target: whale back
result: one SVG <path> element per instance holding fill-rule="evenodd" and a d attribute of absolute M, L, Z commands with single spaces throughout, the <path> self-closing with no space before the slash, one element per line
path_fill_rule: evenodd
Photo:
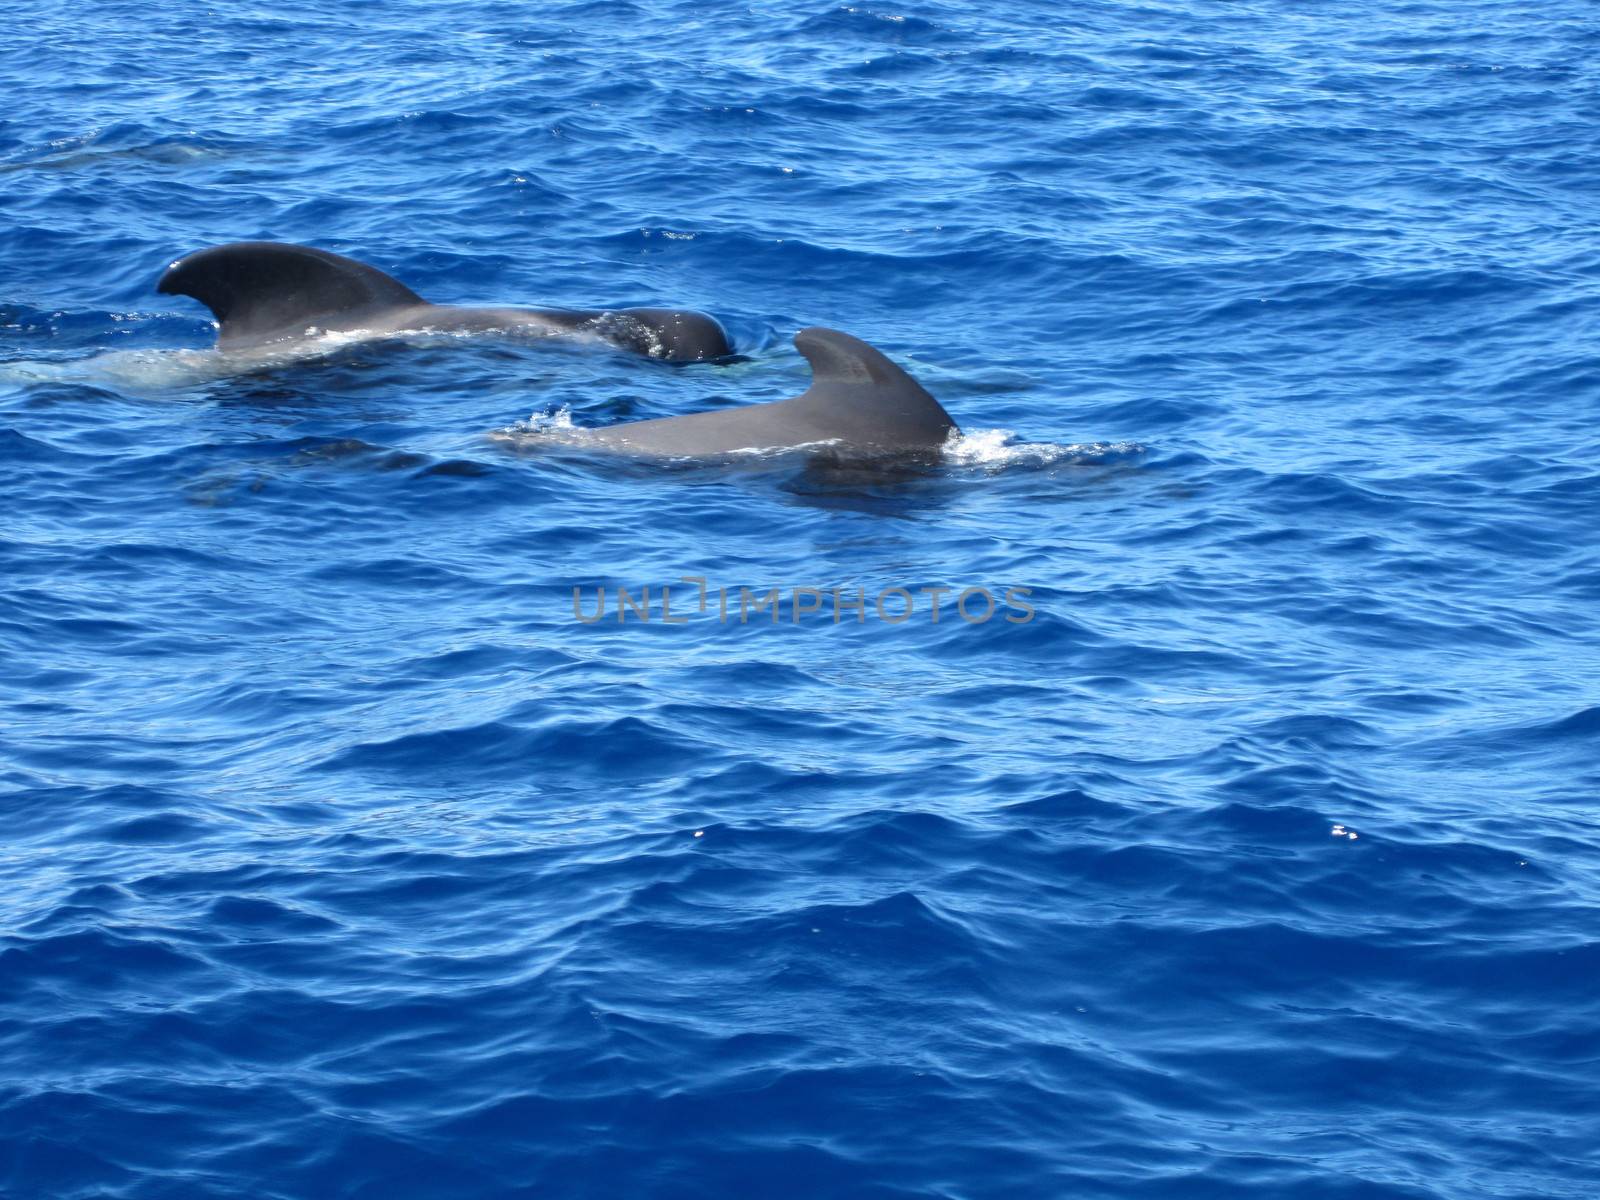
<path fill-rule="evenodd" d="M 441 329 L 482 332 L 528 329 L 542 332 L 587 334 L 626 350 L 671 362 L 710 361 L 730 356 L 733 350 L 721 325 L 707 314 L 677 309 L 641 308 L 596 311 L 431 305 L 391 276 L 356 260 L 311 247 L 271 242 L 240 242 L 199 251 L 174 262 L 157 283 L 160 293 L 190 296 L 209 307 L 219 324 L 218 346 L 233 350 L 315 332 L 369 330 L 375 334 Z"/>
<path fill-rule="evenodd" d="M 315 248 L 267 242 L 239 242 L 199 251 L 173 262 L 157 285 L 161 293 L 191 296 L 209 308 L 219 323 L 219 346 L 235 347 L 301 334 L 309 328 L 346 330 L 360 328 L 365 320 L 391 310 L 426 305 L 417 294 L 383 272 L 355 260 Z"/>

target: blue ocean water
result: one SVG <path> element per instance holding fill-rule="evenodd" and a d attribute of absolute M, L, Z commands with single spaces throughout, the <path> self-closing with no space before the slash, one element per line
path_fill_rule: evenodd
<path fill-rule="evenodd" d="M 0 879 L 0 1193 L 7 1197 L 1066 1197 L 1573 1198 L 1600 1195 L 1599 539 L 1600 29 L 1587 5 L 1465 0 L 1299 6 L 1273 0 L 994 5 L 401 2 L 153 7 L 24 3 L 0 34 Z M 309 243 L 371 261 L 441 303 L 700 306 L 727 324 L 742 361 L 673 367 L 590 346 L 442 337 L 332 346 L 322 356 L 247 370 L 214 355 L 208 314 L 153 282 L 183 252 L 255 237 Z M 809 376 L 789 337 L 812 323 L 853 331 L 913 370 L 967 430 L 938 465 L 863 472 L 781 457 L 708 465 L 635 464 L 541 451 L 529 433 L 793 396 Z M 1026 589 L 1032 620 L 965 620 L 953 605 L 961 589 Z M 838 589 L 852 609 L 793 617 L 793 591 Z M 616 588 L 652 589 L 653 619 L 615 619 Z M 717 609 L 780 588 L 781 621 Z"/>

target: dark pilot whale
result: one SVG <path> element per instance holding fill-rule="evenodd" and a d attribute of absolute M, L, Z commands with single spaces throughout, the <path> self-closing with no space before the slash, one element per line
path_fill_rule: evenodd
<path fill-rule="evenodd" d="M 652 308 L 594 311 L 433 305 L 382 271 L 352 259 L 311 247 L 269 242 L 239 242 L 199 251 L 173 262 L 157 283 L 160 293 L 192 296 L 208 307 L 219 323 L 218 347 L 225 350 L 245 349 L 326 332 L 357 332 L 379 336 L 410 332 L 448 331 L 481 332 L 520 330 L 545 334 L 595 337 L 624 349 L 677 363 L 718 359 L 732 353 L 725 331 L 713 318 L 699 312 Z"/>
<path fill-rule="evenodd" d="M 646 457 L 697 457 L 727 454 L 744 450 L 813 448 L 835 454 L 872 457 L 934 452 L 959 428 L 937 400 L 904 370 L 866 342 L 836 330 L 814 327 L 797 332 L 793 342 L 812 367 L 813 380 L 809 389 L 799 397 L 723 410 L 633 422 L 580 431 L 581 443 Z"/>

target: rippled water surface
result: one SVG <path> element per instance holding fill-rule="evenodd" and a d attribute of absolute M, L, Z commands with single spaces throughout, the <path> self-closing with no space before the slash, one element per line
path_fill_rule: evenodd
<path fill-rule="evenodd" d="M 8 1197 L 1009 1197 L 1584 1198 L 1599 1195 L 1600 790 L 1600 492 L 1599 26 L 1586 5 L 1485 2 L 913 5 L 425 2 L 155 7 L 24 3 L 0 40 L 0 912 L 0 1193 Z M 698 306 L 724 321 L 740 359 L 675 367 L 594 346 L 487 337 L 326 343 L 318 356 L 250 364 L 217 356 L 207 312 L 153 284 L 181 253 L 241 238 L 306 242 L 373 262 L 439 303 Z M 787 455 L 682 465 L 602 459 L 537 434 L 793 396 L 809 377 L 789 338 L 807 324 L 848 329 L 910 368 L 967 430 L 938 462 L 869 469 Z M 616 620 L 616 588 L 651 592 L 652 620 Z M 962 619 L 957 591 L 997 597 L 989 621 Z M 782 619 L 738 607 L 778 587 Z M 794 590 L 823 594 L 795 620 Z"/>

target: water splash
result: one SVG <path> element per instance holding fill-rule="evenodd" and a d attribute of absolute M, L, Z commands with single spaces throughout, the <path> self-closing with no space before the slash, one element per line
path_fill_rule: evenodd
<path fill-rule="evenodd" d="M 1013 468 L 1036 468 L 1064 464 L 1095 464 L 1132 459 L 1144 453 L 1144 447 L 1134 442 L 1104 442 L 1060 444 L 1021 441 L 1013 431 L 995 428 L 953 432 L 942 449 L 944 461 L 951 466 L 979 468 L 990 472 Z"/>

